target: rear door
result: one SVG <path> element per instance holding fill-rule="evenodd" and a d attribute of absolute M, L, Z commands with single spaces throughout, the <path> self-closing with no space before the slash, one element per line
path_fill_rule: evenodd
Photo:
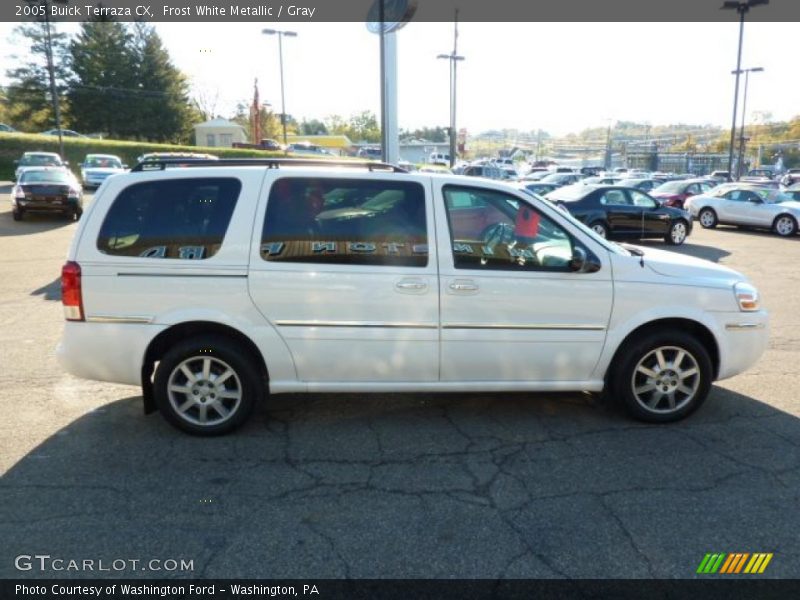
<path fill-rule="evenodd" d="M 296 174 L 278 175 L 264 191 L 256 217 L 250 263 L 249 286 L 251 296 L 262 315 L 277 328 L 290 349 L 300 381 L 310 384 L 325 382 L 328 389 L 337 382 L 346 388 L 347 382 L 387 382 L 430 382 L 438 380 L 439 364 L 437 263 L 434 250 L 433 217 L 429 200 L 429 179 L 418 176 L 375 174 L 310 175 Z"/>

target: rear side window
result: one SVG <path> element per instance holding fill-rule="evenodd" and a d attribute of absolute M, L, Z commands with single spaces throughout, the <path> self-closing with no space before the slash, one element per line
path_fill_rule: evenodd
<path fill-rule="evenodd" d="M 412 182 L 311 178 L 284 178 L 274 182 L 269 196 L 260 246 L 262 259 L 269 261 L 362 265 L 425 267 L 428 262 L 428 247 L 424 189 L 420 184 Z"/>
<path fill-rule="evenodd" d="M 231 178 L 201 178 L 156 181 L 134 184 L 124 189 L 114 201 L 102 225 L 97 243 L 98 249 L 105 254 L 163 259 L 201 260 L 214 256 L 221 246 L 241 189 L 241 181 Z"/>

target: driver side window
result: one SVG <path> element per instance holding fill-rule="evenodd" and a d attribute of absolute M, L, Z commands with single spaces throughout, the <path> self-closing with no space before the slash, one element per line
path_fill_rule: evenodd
<path fill-rule="evenodd" d="M 521 199 L 498 191 L 447 185 L 444 189 L 444 196 L 452 245 L 454 267 L 465 269 L 522 270 L 543 270 L 568 271 L 573 254 L 573 241 L 569 234 L 558 224 Z"/>

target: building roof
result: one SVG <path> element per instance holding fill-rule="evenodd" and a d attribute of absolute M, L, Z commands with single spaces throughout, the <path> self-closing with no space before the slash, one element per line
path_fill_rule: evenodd
<path fill-rule="evenodd" d="M 245 129 L 237 123 L 228 120 L 223 118 L 215 118 L 202 123 L 195 124 L 193 127 L 196 128 L 200 127 L 209 128 L 230 128 L 232 127 L 239 128 L 243 130 Z"/>

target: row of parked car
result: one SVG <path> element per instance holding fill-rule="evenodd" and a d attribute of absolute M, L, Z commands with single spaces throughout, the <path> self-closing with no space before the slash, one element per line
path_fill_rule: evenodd
<path fill-rule="evenodd" d="M 582 221 L 600 236 L 614 238 L 663 238 L 669 244 L 682 244 L 691 232 L 693 219 L 697 219 L 703 228 L 713 228 L 720 224 L 725 224 L 768 229 L 781 236 L 787 237 L 797 234 L 800 220 L 800 183 L 781 189 L 772 181 L 764 182 L 754 179 L 722 184 L 711 178 L 677 179 L 665 182 L 652 176 L 626 179 L 613 174 L 604 174 L 596 177 L 580 178 L 579 174 L 551 173 L 536 181 L 522 181 L 515 185 L 528 193 L 542 196 Z M 572 185 L 558 185 L 563 182 L 576 180 Z"/>

